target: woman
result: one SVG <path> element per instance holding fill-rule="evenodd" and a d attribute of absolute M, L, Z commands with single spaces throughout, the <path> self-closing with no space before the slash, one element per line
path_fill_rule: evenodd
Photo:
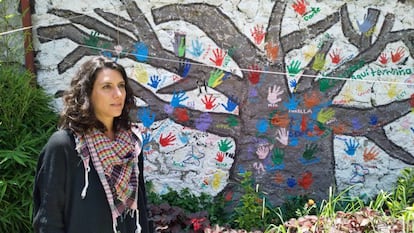
<path fill-rule="evenodd" d="M 53 232 L 78 233 L 107 233 L 120 232 L 124 233 L 151 232 L 147 219 L 146 199 L 142 167 L 142 160 L 141 141 L 132 133 L 129 118 L 130 109 L 134 106 L 134 97 L 128 83 L 126 72 L 122 66 L 104 57 L 94 57 L 83 64 L 77 74 L 71 82 L 70 88 L 63 97 L 64 105 L 59 124 L 59 130 L 52 135 L 40 154 L 35 178 L 34 195 L 34 232 L 45 233 Z"/>

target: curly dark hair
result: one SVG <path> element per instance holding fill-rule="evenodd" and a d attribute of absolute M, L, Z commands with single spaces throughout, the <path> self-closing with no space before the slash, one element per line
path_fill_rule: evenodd
<path fill-rule="evenodd" d="M 125 82 L 126 96 L 124 107 L 120 116 L 114 119 L 114 131 L 121 129 L 130 129 L 131 125 L 130 124 L 129 114 L 131 109 L 135 104 L 133 93 L 131 88 L 128 83 L 128 78 L 125 70 L 123 66 L 108 58 L 101 56 L 96 56 L 82 64 L 74 78 L 72 79 L 69 90 L 65 91 L 63 98 L 64 107 L 60 115 L 58 127 L 62 129 L 69 129 L 76 133 L 81 134 L 89 132 L 91 129 L 96 128 L 104 132 L 107 130 L 103 123 L 96 118 L 93 107 L 91 103 L 91 97 L 92 89 L 98 73 L 103 69 L 106 68 L 112 69 L 120 72 Z"/>

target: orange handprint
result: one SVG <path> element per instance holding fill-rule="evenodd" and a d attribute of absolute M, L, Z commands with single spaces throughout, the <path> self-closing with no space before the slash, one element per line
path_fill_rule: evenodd
<path fill-rule="evenodd" d="M 363 157 L 365 162 L 372 161 L 370 160 L 375 160 L 379 153 L 380 152 L 376 151 L 374 147 L 371 147 L 369 151 L 368 152 L 366 147 L 364 150 L 364 152 Z"/>
<path fill-rule="evenodd" d="M 404 49 L 403 47 L 399 47 L 395 53 L 391 52 L 391 58 L 392 62 L 396 63 L 397 62 L 401 60 L 401 59 L 404 55 Z"/>
<path fill-rule="evenodd" d="M 311 108 L 319 104 L 321 99 L 319 93 L 315 91 L 313 91 L 309 96 L 308 93 L 306 93 L 304 99 L 304 103 L 306 108 Z"/>
<path fill-rule="evenodd" d="M 289 125 L 290 121 L 288 115 L 289 114 L 282 114 L 284 115 L 279 114 L 275 114 L 272 118 L 271 120 L 271 124 L 275 126 L 279 126 L 280 127 L 285 128 Z"/>
<path fill-rule="evenodd" d="M 265 46 L 267 58 L 271 61 L 275 61 L 278 55 L 279 47 L 277 44 L 273 45 L 273 44 L 270 40 Z"/>

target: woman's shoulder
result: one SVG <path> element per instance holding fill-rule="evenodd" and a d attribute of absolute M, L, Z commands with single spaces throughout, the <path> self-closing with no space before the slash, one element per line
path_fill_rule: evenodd
<path fill-rule="evenodd" d="M 73 146 L 74 144 L 74 139 L 73 134 L 71 131 L 63 129 L 58 129 L 60 130 L 55 131 L 50 137 L 47 143 L 47 146 L 54 147 L 58 147 Z"/>

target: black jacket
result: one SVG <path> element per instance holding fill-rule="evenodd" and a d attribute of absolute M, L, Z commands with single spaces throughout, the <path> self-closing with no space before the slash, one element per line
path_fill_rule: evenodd
<path fill-rule="evenodd" d="M 81 193 L 85 183 L 85 172 L 83 164 L 75 149 L 75 142 L 73 136 L 69 131 L 63 130 L 59 130 L 52 135 L 40 154 L 37 166 L 33 196 L 34 202 L 33 224 L 36 233 L 113 233 L 111 211 L 102 185 L 92 162 L 90 160 L 89 185 L 85 199 L 81 199 Z M 149 225 L 147 217 L 147 206 L 143 173 L 143 156 L 141 151 L 139 158 L 139 195 L 138 199 L 139 213 L 140 218 L 139 221 L 142 228 L 142 233 L 149 233 L 153 232 Z M 120 216 L 117 221 L 118 231 L 122 233 L 134 233 L 136 226 L 135 216 L 128 215 Z"/>

